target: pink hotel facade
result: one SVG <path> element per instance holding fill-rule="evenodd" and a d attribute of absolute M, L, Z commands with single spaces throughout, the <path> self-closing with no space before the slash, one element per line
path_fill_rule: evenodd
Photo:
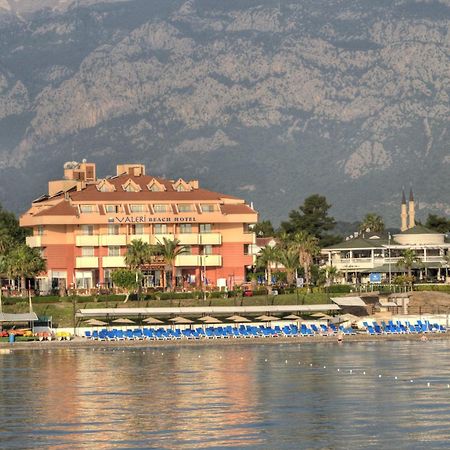
<path fill-rule="evenodd" d="M 171 239 L 177 238 L 187 250 L 175 260 L 178 286 L 200 286 L 204 278 L 209 286 L 232 287 L 245 281 L 246 270 L 255 263 L 252 249 L 256 239 L 251 227 L 257 222 L 258 213 L 240 198 L 201 189 L 197 180 L 168 180 L 146 175 L 144 164 L 127 164 L 117 165 L 117 175 L 97 180 L 95 163 L 65 163 L 63 180 L 49 181 L 49 193 L 32 202 L 31 208 L 20 217 L 20 226 L 33 229 L 33 235 L 27 238 L 27 245 L 40 248 L 47 262 L 47 272 L 38 278 L 40 290 L 45 291 L 62 285 L 87 289 L 100 285 L 111 285 L 111 274 L 114 269 L 125 267 L 125 257 L 127 245 L 137 238 L 152 245 L 162 241 L 164 237 Z M 149 288 L 162 286 L 163 266 L 156 264 L 147 266 L 144 272 L 144 285 Z"/>

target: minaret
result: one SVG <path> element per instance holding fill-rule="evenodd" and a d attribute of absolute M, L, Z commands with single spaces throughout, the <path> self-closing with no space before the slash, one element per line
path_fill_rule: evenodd
<path fill-rule="evenodd" d="M 408 216 L 407 212 L 407 208 L 405 195 L 404 188 L 402 188 L 402 195 L 401 214 L 401 231 L 404 231 L 408 229 L 407 220 Z"/>
<path fill-rule="evenodd" d="M 410 190 L 409 199 L 409 224 L 408 228 L 413 228 L 415 225 L 415 206 L 413 192 L 411 186 Z"/>

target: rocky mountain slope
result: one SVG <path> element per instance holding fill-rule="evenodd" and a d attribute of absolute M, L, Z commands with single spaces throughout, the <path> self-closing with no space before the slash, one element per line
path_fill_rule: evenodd
<path fill-rule="evenodd" d="M 428 211 L 450 214 L 447 180 L 450 167 L 449 112 L 450 78 L 450 1 L 378 0 L 309 0 L 295 1 L 249 0 L 245 2 L 208 0 L 129 0 L 122 1 L 0 0 L 0 202 L 18 212 L 26 209 L 30 200 L 45 191 L 47 179 L 59 177 L 64 161 L 85 158 L 96 161 L 103 175 L 113 172 L 116 162 L 145 161 L 148 171 L 158 176 L 199 178 L 203 186 L 244 197 L 254 202 L 264 217 L 279 222 L 310 193 L 323 193 L 333 204 L 336 218 L 355 220 L 370 210 L 381 213 L 396 226 L 401 187 L 413 183 L 423 218 Z"/>

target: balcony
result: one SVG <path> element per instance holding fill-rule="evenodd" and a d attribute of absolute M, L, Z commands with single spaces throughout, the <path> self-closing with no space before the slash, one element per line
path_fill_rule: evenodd
<path fill-rule="evenodd" d="M 216 266 L 221 266 L 222 264 L 222 257 L 221 255 L 217 255 L 211 254 L 213 255 L 204 255 L 200 256 L 201 267 L 202 266 L 207 266 L 205 267 Z"/>
<path fill-rule="evenodd" d="M 200 256 L 198 255 L 191 255 L 181 254 L 176 257 L 175 262 L 175 266 L 179 267 L 180 266 L 188 266 L 190 267 L 195 266 L 199 266 L 200 264 Z"/>
<path fill-rule="evenodd" d="M 199 242 L 197 242 L 201 245 L 218 245 L 222 244 L 222 237 L 220 233 L 203 233 L 199 235 Z"/>
<path fill-rule="evenodd" d="M 176 237 L 180 242 L 181 245 L 197 245 L 199 242 L 199 235 L 195 233 L 185 233 L 183 234 L 178 234 Z"/>
<path fill-rule="evenodd" d="M 99 236 L 97 235 L 80 235 L 76 236 L 76 246 L 85 246 L 94 247 L 99 245 Z"/>
<path fill-rule="evenodd" d="M 27 237 L 26 238 L 26 244 L 30 247 L 41 247 L 42 245 L 42 236 L 29 236 Z"/>
<path fill-rule="evenodd" d="M 94 268 L 98 268 L 98 257 L 76 257 L 76 261 L 75 268 L 80 269 Z"/>
<path fill-rule="evenodd" d="M 169 240 L 173 240 L 175 239 L 175 235 L 173 234 L 156 234 L 152 236 L 152 244 L 157 244 L 161 243 L 162 245 L 164 238 L 165 238 Z"/>
<path fill-rule="evenodd" d="M 185 266 L 194 267 L 192 266 L 199 267 L 203 267 L 222 266 L 222 255 L 188 255 L 182 254 L 176 257 L 175 266 L 179 267 L 182 266 L 187 267 Z"/>
<path fill-rule="evenodd" d="M 125 246 L 127 243 L 127 236 L 123 234 L 118 234 L 120 235 L 101 235 L 100 238 L 100 242 L 102 246 Z"/>
<path fill-rule="evenodd" d="M 149 244 L 150 242 L 150 236 L 146 234 L 143 234 L 139 235 L 129 235 L 128 237 L 128 241 L 129 245 L 133 240 L 139 240 L 145 243 Z"/>
<path fill-rule="evenodd" d="M 125 257 L 123 256 L 106 256 L 102 258 L 102 267 L 107 268 L 115 268 L 126 267 L 125 261 Z"/>

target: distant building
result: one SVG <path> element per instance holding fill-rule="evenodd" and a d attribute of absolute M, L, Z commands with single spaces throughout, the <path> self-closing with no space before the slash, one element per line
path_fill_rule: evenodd
<path fill-rule="evenodd" d="M 232 287 L 245 281 L 247 267 L 253 266 L 254 258 L 251 249 L 255 242 L 255 236 L 252 229 L 258 218 L 257 212 L 241 199 L 228 195 L 201 189 L 197 180 L 168 180 L 147 175 L 143 164 L 129 164 L 117 165 L 117 175 L 97 180 L 95 164 L 86 162 L 78 163 L 72 162 L 64 165 L 64 180 L 49 181 L 49 193 L 33 201 L 31 207 L 20 219 L 20 226 L 33 229 L 33 235 L 27 239 L 28 246 L 40 248 L 47 262 L 48 273 L 38 279 L 42 291 L 62 286 L 89 289 L 98 285 L 111 285 L 111 275 L 114 270 L 125 266 L 126 245 L 136 239 L 152 244 L 161 243 L 164 237 L 171 239 L 177 238 L 186 249 L 185 253 L 178 256 L 175 262 L 178 286 L 198 287 L 203 281 L 210 286 Z M 164 264 L 160 262 L 148 266 L 144 271 L 144 286 L 149 287 L 159 287 L 163 285 L 162 277 Z"/>
<path fill-rule="evenodd" d="M 404 190 L 402 194 L 401 217 L 401 232 L 392 236 L 385 233 L 373 233 L 369 231 L 357 234 L 341 243 L 322 249 L 321 253 L 324 258 L 323 266 L 335 266 L 341 273 L 342 282 L 359 282 L 364 283 L 379 279 L 383 282 L 389 282 L 389 273 L 392 277 L 403 273 L 403 269 L 398 267 L 397 263 L 402 257 L 402 253 L 407 249 L 413 249 L 420 262 L 413 266 L 413 273 L 421 279 L 431 278 L 437 280 L 442 280 L 447 273 L 447 262 L 445 258 L 449 253 L 450 243 L 446 242 L 444 234 L 435 232 L 415 223 L 415 206 L 413 194 L 411 189 L 407 206 Z"/>

